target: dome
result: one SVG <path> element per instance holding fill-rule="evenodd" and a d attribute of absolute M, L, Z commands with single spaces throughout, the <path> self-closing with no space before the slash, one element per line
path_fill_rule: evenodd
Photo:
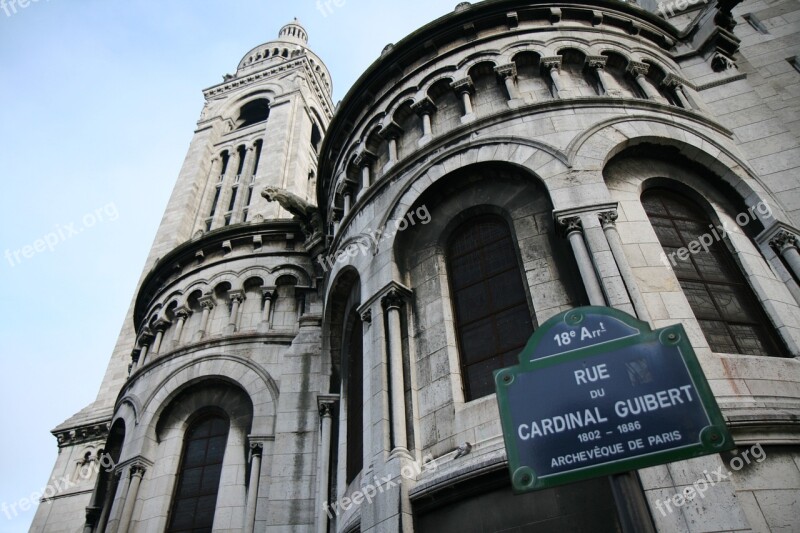
<path fill-rule="evenodd" d="M 281 28 L 278 38 L 284 41 L 293 42 L 304 45 L 308 44 L 308 35 L 305 29 L 296 18 L 292 22 Z"/>

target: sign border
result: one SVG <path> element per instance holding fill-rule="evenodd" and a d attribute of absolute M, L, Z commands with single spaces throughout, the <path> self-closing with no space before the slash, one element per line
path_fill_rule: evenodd
<path fill-rule="evenodd" d="M 519 364 L 494 372 L 497 398 L 513 491 L 518 494 L 576 482 L 594 477 L 605 476 L 726 451 L 736 446 L 682 324 L 678 324 L 655 330 L 651 329 L 649 325 L 613 308 L 590 306 L 578 308 L 559 314 L 545 322 L 533 335 L 519 355 Z M 517 375 L 560 364 L 564 362 L 594 357 L 642 343 L 643 342 L 658 342 L 662 345 L 676 347 L 693 383 L 700 402 L 710 422 L 709 426 L 701 430 L 699 441 L 666 450 L 652 452 L 628 458 L 615 460 L 540 477 L 528 466 L 520 463 L 516 431 L 512 418 L 507 389 L 514 382 Z M 548 334 L 554 327 L 564 323 L 571 327 L 580 326 L 586 315 L 600 315 L 619 320 L 642 333 L 533 360 L 529 359 L 540 343 L 548 339 Z"/>

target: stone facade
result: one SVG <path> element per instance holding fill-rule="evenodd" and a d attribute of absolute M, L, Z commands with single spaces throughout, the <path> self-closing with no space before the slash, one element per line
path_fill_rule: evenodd
<path fill-rule="evenodd" d="M 456 6 L 455 11 L 385 50 L 333 113 L 329 74 L 297 22 L 283 28 L 278 39 L 251 50 L 223 83 L 204 91 L 207 102 L 96 402 L 55 430 L 61 452 L 52 476 L 73 475 L 108 454 L 115 463 L 39 508 L 32 531 L 165 531 L 176 514 L 175 502 L 197 413 L 222 413 L 229 425 L 213 514 L 213 531 L 453 531 L 457 530 L 792 531 L 800 527 L 796 505 L 800 492 L 800 454 L 797 419 L 800 412 L 800 254 L 797 239 L 800 216 L 800 41 L 800 4 L 796 0 L 661 4 L 610 1 L 564 4 L 497 0 Z M 476 219 L 506 226 L 525 299 L 534 327 L 566 309 L 588 304 L 612 306 L 659 327 L 683 323 L 739 448 L 735 451 L 511 498 L 495 396 L 474 394 L 454 273 L 453 242 L 463 227 Z M 665 259 L 662 236 L 642 198 L 653 191 L 669 191 L 697 204 L 709 221 L 728 230 L 722 245 L 776 345 L 770 355 L 713 350 L 708 319 L 697 319 L 698 300 Z M 708 472 L 728 472 L 698 499 L 675 498 Z"/>

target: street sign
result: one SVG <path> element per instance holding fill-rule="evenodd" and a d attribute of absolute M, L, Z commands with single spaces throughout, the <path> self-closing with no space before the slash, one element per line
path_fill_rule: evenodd
<path fill-rule="evenodd" d="M 513 489 L 520 493 L 724 451 L 734 447 L 733 441 L 682 325 L 653 330 L 646 324 L 620 311 L 603 307 L 583 307 L 560 314 L 539 327 L 520 354 L 518 365 L 494 372 L 497 396 Z"/>

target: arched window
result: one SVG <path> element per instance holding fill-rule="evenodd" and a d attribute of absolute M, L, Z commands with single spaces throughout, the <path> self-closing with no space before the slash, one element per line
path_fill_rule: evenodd
<path fill-rule="evenodd" d="M 350 331 L 346 333 L 344 350 L 346 379 L 347 431 L 347 448 L 346 483 L 351 483 L 363 468 L 363 383 L 364 379 L 363 366 L 363 324 L 357 313 L 353 313 L 350 321 Z"/>
<path fill-rule="evenodd" d="M 516 357 L 527 341 L 533 330 L 533 325 L 513 239 L 507 223 L 498 216 L 485 216 L 472 219 L 460 226 L 451 237 L 447 250 L 447 256 L 461 362 L 461 371 L 467 401 L 494 393 L 493 371 L 517 363 Z"/>
<path fill-rule="evenodd" d="M 211 531 L 213 523 L 224 455 L 229 431 L 229 421 L 221 415 L 215 414 L 202 417 L 193 423 L 186 432 L 177 488 L 172 506 L 168 533 L 195 533 Z"/>
<path fill-rule="evenodd" d="M 247 103 L 241 108 L 239 118 L 239 128 L 243 128 L 267 120 L 270 113 L 270 108 L 269 101 L 265 99 L 259 99 Z"/>
<path fill-rule="evenodd" d="M 708 342 L 713 352 L 755 355 L 780 355 L 783 351 L 775 331 L 729 250 L 720 239 L 722 235 L 702 208 L 687 197 L 666 189 L 651 189 L 642 194 L 642 203 L 661 244 L 667 260 L 674 271 Z M 713 243 L 707 248 L 696 246 L 703 235 L 712 235 Z"/>

